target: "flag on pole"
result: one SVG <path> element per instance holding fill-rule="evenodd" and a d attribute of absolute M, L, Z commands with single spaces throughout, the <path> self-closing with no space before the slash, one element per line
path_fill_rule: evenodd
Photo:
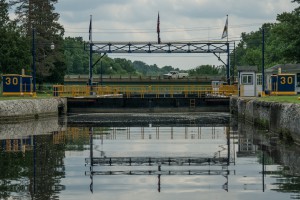
<path fill-rule="evenodd" d="M 159 14 L 158 12 L 157 26 L 158 42 L 159 45 L 161 43 L 160 34 L 160 19 Z"/>
<path fill-rule="evenodd" d="M 222 39 L 227 37 L 228 40 L 228 14 L 227 17 L 223 32 L 221 40 Z"/>
<path fill-rule="evenodd" d="M 92 39 L 92 14 L 90 17 L 89 31 L 89 40 L 91 43 Z"/>

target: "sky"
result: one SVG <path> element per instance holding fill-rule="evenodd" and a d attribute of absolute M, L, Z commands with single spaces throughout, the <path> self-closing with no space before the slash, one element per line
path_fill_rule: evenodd
<path fill-rule="evenodd" d="M 282 13 L 291 11 L 299 5 L 288 0 L 84 0 L 59 0 L 55 7 L 60 16 L 59 22 L 65 27 L 65 36 L 78 37 L 83 37 L 84 40 L 88 41 L 88 34 L 90 15 L 92 15 L 93 27 L 93 41 L 127 42 L 142 41 L 144 42 L 157 41 L 157 34 L 156 32 L 158 11 L 160 16 L 160 36 L 162 42 L 175 41 L 204 41 L 221 40 L 221 36 L 223 31 L 227 14 L 229 23 L 228 33 L 230 41 L 238 41 L 242 32 L 246 32 L 257 31 L 262 24 L 268 22 L 276 22 L 276 15 Z M 120 57 L 132 60 L 140 60 L 148 64 L 157 64 L 159 68 L 168 65 L 182 69 L 190 69 L 203 64 L 218 65 L 223 65 L 214 55 L 210 54 L 127 54 L 109 54 L 108 56 L 112 58 Z M 225 55 L 221 58 L 226 60 Z"/>

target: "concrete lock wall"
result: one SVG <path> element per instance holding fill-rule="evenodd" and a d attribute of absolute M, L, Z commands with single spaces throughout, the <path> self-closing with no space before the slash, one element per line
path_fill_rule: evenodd
<path fill-rule="evenodd" d="M 59 113 L 66 113 L 67 107 L 67 103 L 66 99 L 62 98 L 52 98 L 50 99 L 30 99 L 14 100 L 0 101 L 0 123 L 2 122 L 11 121 L 19 119 L 33 118 L 37 118 L 45 116 L 52 116 L 59 115 Z"/>
<path fill-rule="evenodd" d="M 300 104 L 284 103 L 268 102 L 260 101 L 253 99 L 241 98 L 235 97 L 231 97 L 230 102 L 230 112 L 237 115 L 239 119 L 247 121 L 252 123 L 256 125 L 264 127 L 272 132 L 278 133 L 283 139 L 292 140 L 299 144 L 300 144 Z"/>

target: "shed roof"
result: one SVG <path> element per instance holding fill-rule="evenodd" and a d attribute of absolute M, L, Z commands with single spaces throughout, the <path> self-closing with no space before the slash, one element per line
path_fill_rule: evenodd
<path fill-rule="evenodd" d="M 237 66 L 237 70 L 240 71 L 246 71 L 257 72 L 258 71 L 258 67 L 256 66 Z"/>
<path fill-rule="evenodd" d="M 265 70 L 265 72 L 270 73 L 276 73 L 278 72 L 278 68 L 281 68 L 281 72 L 284 73 L 295 73 L 300 72 L 300 64 L 279 64 L 277 65 L 276 65 L 272 67 Z"/>

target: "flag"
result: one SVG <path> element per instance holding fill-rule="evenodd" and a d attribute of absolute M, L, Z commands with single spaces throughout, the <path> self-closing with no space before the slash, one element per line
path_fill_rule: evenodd
<path fill-rule="evenodd" d="M 161 43 L 160 36 L 160 19 L 159 14 L 158 12 L 157 26 L 158 42 L 159 45 Z"/>
<path fill-rule="evenodd" d="M 222 39 L 228 37 L 228 15 L 226 21 L 223 32 L 221 40 Z"/>
<path fill-rule="evenodd" d="M 89 40 L 91 43 L 92 37 L 92 16 L 90 16 L 90 20 L 89 29 Z"/>

